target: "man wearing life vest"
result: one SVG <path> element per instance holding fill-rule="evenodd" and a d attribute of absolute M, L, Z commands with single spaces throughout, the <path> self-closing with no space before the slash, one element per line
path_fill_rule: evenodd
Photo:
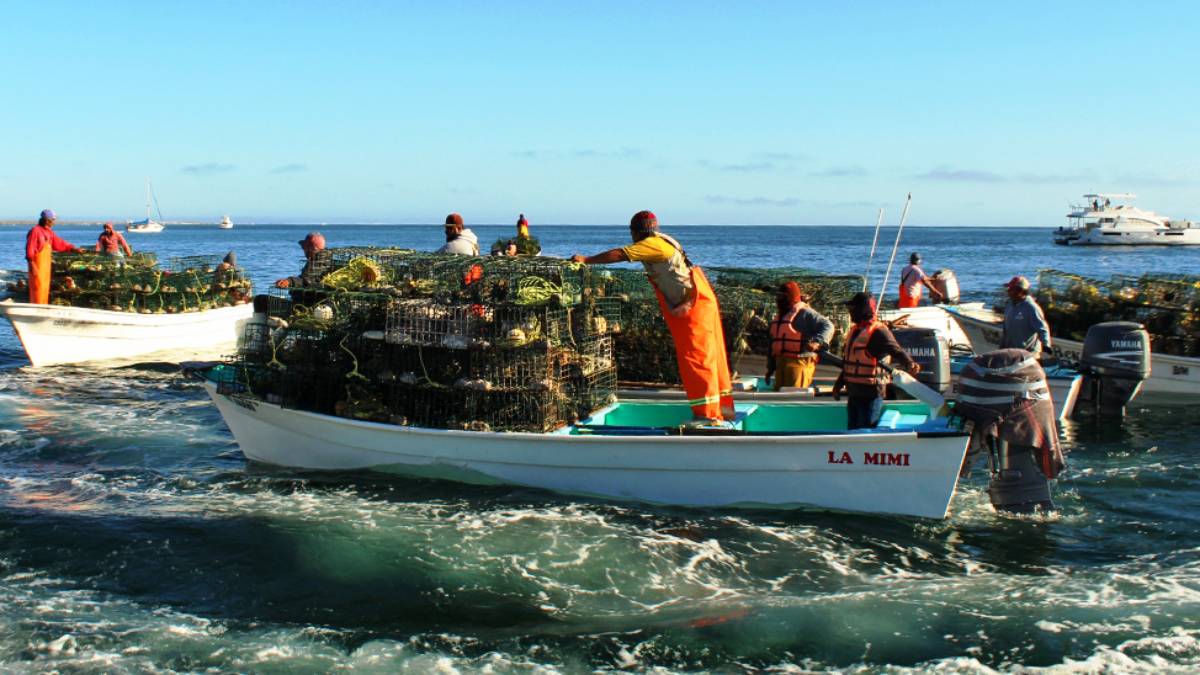
<path fill-rule="evenodd" d="M 891 359 L 915 376 L 921 369 L 897 342 L 889 328 L 876 318 L 875 299 L 870 293 L 860 292 L 846 302 L 853 325 L 847 337 L 842 371 L 834 385 L 833 392 L 835 400 L 839 400 L 842 389 L 846 389 L 848 429 L 872 428 L 877 425 L 882 413 L 884 393 L 889 379 L 882 366 Z"/>
<path fill-rule="evenodd" d="M 776 297 L 778 313 L 775 319 L 769 326 L 771 343 L 766 375 L 769 383 L 776 374 L 773 384 L 774 391 L 780 391 L 782 387 L 797 387 L 806 388 L 811 386 L 819 352 L 827 347 L 833 336 L 834 328 L 832 322 L 808 305 L 801 289 L 795 281 L 789 281 L 781 285 Z"/>
<path fill-rule="evenodd" d="M 923 288 L 928 288 L 935 301 L 941 301 L 945 298 L 938 290 L 920 266 L 922 260 L 919 253 L 915 252 L 910 255 L 910 263 L 902 269 L 900 278 L 898 302 L 898 308 L 914 308 L 920 305 Z"/>
<path fill-rule="evenodd" d="M 46 209 L 41 212 L 38 222 L 27 234 L 26 243 L 26 258 L 28 265 L 29 302 L 33 304 L 48 304 L 52 266 L 52 252 L 82 251 L 61 238 L 52 230 L 56 217 L 52 210 Z"/>
<path fill-rule="evenodd" d="M 717 298 L 702 270 L 691 263 L 680 244 L 672 238 L 659 232 L 656 216 L 647 210 L 633 215 L 630 224 L 632 245 L 607 251 L 592 256 L 574 255 L 571 261 L 590 264 L 605 264 L 626 261 L 641 262 L 655 290 L 661 310 L 674 342 L 681 379 L 691 407 L 694 426 L 726 426 L 734 417 L 732 388 Z"/>

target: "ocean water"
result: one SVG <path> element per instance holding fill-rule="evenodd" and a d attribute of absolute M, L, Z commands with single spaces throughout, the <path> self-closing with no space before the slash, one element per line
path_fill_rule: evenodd
<path fill-rule="evenodd" d="M 203 391 L 167 367 L 28 369 L 10 328 L 0 325 L 0 672 L 399 672 L 578 673 L 611 670 L 666 672 L 927 672 L 1194 672 L 1200 668 L 1200 417 L 1187 405 L 1136 405 L 1125 422 L 1070 423 L 1062 431 L 1071 467 L 1055 490 L 1061 514 L 1039 519 L 1000 517 L 989 507 L 980 472 L 964 483 L 945 522 L 810 511 L 731 511 L 642 507 L 568 498 L 523 488 L 481 487 L 363 475 L 304 474 L 248 465 Z M 1094 274 L 1164 271 L 1200 274 L 1200 250 L 1054 248 L 1047 229 L 907 229 L 899 258 L 921 250 L 929 269 L 952 268 L 968 294 L 987 298 L 1011 275 L 1049 267 Z M 743 228 L 673 228 L 700 264 L 804 266 L 831 272 L 862 272 L 872 233 L 870 228 Z M 298 269 L 301 226 L 241 226 L 231 231 L 184 226 L 130 240 L 165 257 L 234 250 L 261 285 Z M 324 227 L 331 244 L 437 245 L 441 227 Z M 593 252 L 624 242 L 624 227 L 537 227 L 548 253 Z M 0 270 L 21 267 L 24 228 L 0 228 Z M 63 228 L 62 235 L 76 243 L 92 242 L 97 228 Z M 485 245 L 511 229 L 476 227 Z"/>

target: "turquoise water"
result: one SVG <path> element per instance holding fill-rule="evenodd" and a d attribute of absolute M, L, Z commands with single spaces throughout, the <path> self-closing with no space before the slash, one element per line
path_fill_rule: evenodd
<path fill-rule="evenodd" d="M 536 490 L 349 475 L 307 475 L 247 465 L 204 393 L 169 368 L 27 370 L 10 329 L 0 326 L 0 672 L 129 672 L 592 672 L 598 670 L 776 672 L 831 669 L 894 672 L 1003 670 L 1193 672 L 1200 667 L 1200 419 L 1189 406 L 1135 406 L 1125 424 L 1071 424 L 1062 430 L 1072 467 L 1056 489 L 1061 514 L 1036 521 L 994 515 L 978 473 L 962 486 L 946 522 L 804 511 L 735 512 L 641 507 L 560 497 Z M 1052 265 L 1077 271 L 1132 272 L 1150 269 L 1200 273 L 1200 251 L 1080 251 L 1051 246 L 1047 230 L 936 230 L 908 233 L 933 267 L 953 267 L 967 289 L 986 294 L 1010 275 Z M 679 234 L 702 263 L 800 265 L 835 271 L 870 247 L 870 231 L 849 228 L 683 228 Z M 235 249 L 260 283 L 294 271 L 303 227 L 259 227 L 230 230 L 179 228 L 144 237 L 163 256 Z M 441 228 L 326 227 L 331 243 L 396 243 L 431 248 Z M 551 252 L 594 251 L 621 240 L 623 227 L 535 229 Z M 18 266 L 24 230 L 0 228 L 0 269 Z M 66 229 L 63 235 L 79 244 L 92 231 Z M 485 243 L 509 230 L 480 228 Z"/>

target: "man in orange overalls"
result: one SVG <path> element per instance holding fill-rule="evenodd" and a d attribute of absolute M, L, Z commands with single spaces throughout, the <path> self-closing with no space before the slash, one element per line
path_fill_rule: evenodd
<path fill-rule="evenodd" d="M 80 249 L 62 239 L 52 230 L 56 217 L 52 210 L 46 209 L 41 212 L 38 223 L 27 233 L 26 246 L 26 256 L 28 267 L 29 302 L 33 304 L 48 304 L 50 287 L 52 263 L 52 252 L 80 251 Z"/>
<path fill-rule="evenodd" d="M 703 271 L 691 263 L 680 244 L 672 238 L 659 232 L 656 216 L 647 210 L 634 215 L 629 224 L 633 245 L 606 251 L 592 256 L 574 255 L 571 261 L 592 264 L 604 264 L 627 261 L 642 263 L 655 290 L 661 310 L 674 342 L 681 379 L 692 410 L 694 426 L 727 426 L 734 418 L 732 388 L 718 301 Z"/>

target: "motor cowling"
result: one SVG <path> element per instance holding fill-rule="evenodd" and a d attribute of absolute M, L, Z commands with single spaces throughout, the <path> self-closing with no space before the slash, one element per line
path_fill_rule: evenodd
<path fill-rule="evenodd" d="M 943 269 L 935 272 L 930 278 L 934 288 L 942 295 L 943 299 L 938 303 L 957 304 L 960 298 L 960 291 L 958 282 L 955 273 L 951 270 L 947 269 Z"/>
<path fill-rule="evenodd" d="M 1090 327 L 1086 336 L 1079 366 L 1085 377 L 1082 399 L 1103 414 L 1124 416 L 1127 404 L 1134 399 L 1151 372 L 1150 339 L 1144 327 L 1138 323 L 1117 321 L 1100 323 Z"/>
<path fill-rule="evenodd" d="M 910 327 L 892 329 L 897 341 L 920 367 L 920 372 L 916 377 L 921 383 L 943 394 L 949 390 L 951 382 L 950 351 L 947 338 L 936 330 L 928 328 Z"/>

